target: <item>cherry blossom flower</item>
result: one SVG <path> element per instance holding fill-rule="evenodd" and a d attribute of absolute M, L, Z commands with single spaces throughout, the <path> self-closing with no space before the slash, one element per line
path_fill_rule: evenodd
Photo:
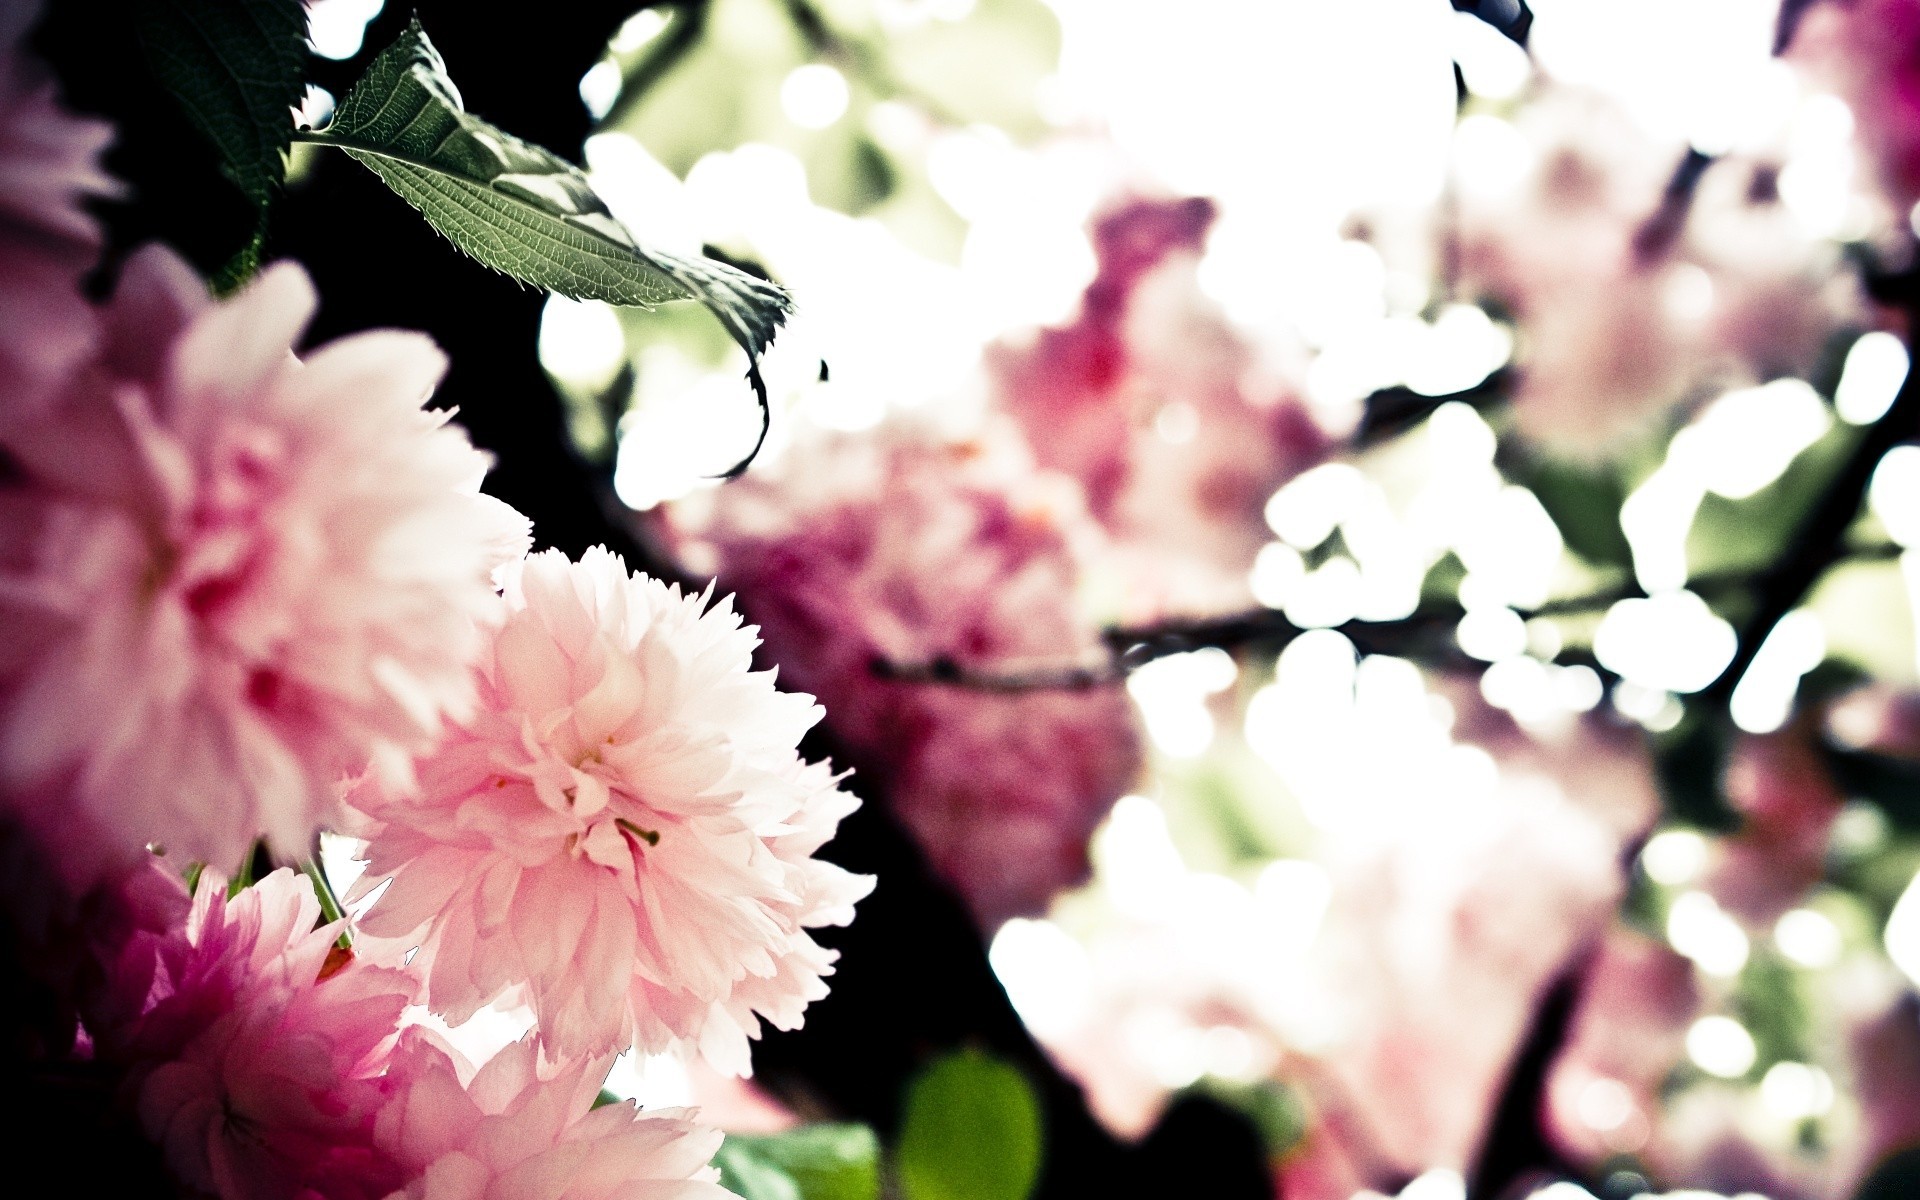
<path fill-rule="evenodd" d="M 1780 164 L 1765 156 L 1741 155 L 1683 165 L 1684 147 L 1651 138 L 1610 101 L 1577 88 L 1549 90 L 1517 123 L 1531 145 L 1531 168 L 1510 192 L 1464 197 L 1459 230 L 1460 283 L 1510 312 L 1520 328 L 1519 378 L 1512 409 L 1518 432 L 1536 445 L 1569 458 L 1588 459 L 1616 454 L 1666 411 L 1710 398 L 1720 391 L 1813 372 L 1835 333 L 1864 319 L 1866 310 L 1854 273 L 1844 267 L 1838 245 L 1804 231 L 1777 192 Z"/>
<path fill-rule="evenodd" d="M 374 1121 L 386 1097 L 384 1074 L 404 1007 L 414 999 L 418 982 L 407 972 L 333 954 L 342 923 L 319 924 L 320 909 L 311 881 L 284 867 L 228 900 L 226 881 L 210 870 L 202 877 L 186 925 L 162 935 L 138 934 L 127 944 L 117 967 L 118 1007 L 110 1000 L 88 1016 L 100 1056 L 129 1068 L 133 1107 L 144 1130 L 160 1144 L 170 1170 L 186 1186 L 230 1200 L 295 1196 L 378 1197 L 402 1179 L 373 1146 Z"/>
<path fill-rule="evenodd" d="M 1133 586 L 1144 616 L 1169 610 L 1205 611 L 1246 602 L 1246 570 L 1265 539 L 1262 508 L 1277 488 L 1330 453 L 1331 441 L 1312 419 L 1273 357 L 1233 326 L 1199 288 L 1196 265 L 1217 210 L 1208 199 L 1139 199 L 1118 203 L 1095 222 L 1092 233 L 1100 266 L 1074 323 L 990 348 L 988 362 L 1001 403 L 1022 427 L 1040 465 L 1070 474 L 1085 487 L 1089 509 L 1112 535 L 1114 556 Z"/>
<path fill-rule="evenodd" d="M 593 1107 L 611 1056 L 581 1060 L 543 1083 L 538 1076 L 539 1051 L 533 1037 L 507 1047 L 466 1080 L 464 1067 L 420 1029 L 404 1034 L 388 1080 L 396 1096 L 378 1118 L 377 1144 L 406 1174 L 406 1184 L 392 1195 L 410 1200 L 510 1200 L 535 1195 L 553 1200 L 603 1200 L 643 1196 L 651 1200 L 726 1200 L 733 1195 L 717 1184 L 718 1172 L 708 1164 L 723 1140 L 720 1131 L 696 1125 L 689 1110 L 636 1111 L 631 1101 Z"/>
<path fill-rule="evenodd" d="M 595 548 L 576 565 L 554 551 L 534 556 L 506 574 L 508 615 L 479 662 L 479 710 L 418 765 L 418 790 L 369 778 L 349 798 L 371 820 L 359 895 L 392 880 L 361 923 L 365 933 L 419 946 L 429 1006 L 457 1025 L 506 989 L 524 982 L 546 1055 L 557 1064 L 634 1045 L 653 1053 L 689 1041 L 720 1068 L 745 1075 L 758 1016 L 783 1029 L 799 1026 L 806 1003 L 824 996 L 834 954 L 815 943 L 807 928 L 847 922 L 872 883 L 812 857 L 855 803 L 824 764 L 805 764 L 794 747 L 820 714 L 810 697 L 776 690 L 771 673 L 749 670 L 755 639 L 725 600 L 717 604 L 626 570 L 619 557 Z"/>
<path fill-rule="evenodd" d="M 1009 916 L 1040 911 L 1051 896 L 1085 877 L 1091 831 L 1139 772 L 1141 747 L 1133 712 L 1119 688 L 1009 694 L 876 677 L 874 662 L 925 664 L 938 661 L 987 673 L 1085 660 L 1097 650 L 1096 635 L 1075 599 L 1090 548 L 1100 537 L 1064 480 L 1035 471 L 1018 442 L 990 431 L 969 442 L 945 442 L 899 424 L 859 438 L 838 436 L 810 439 L 792 449 L 777 472 L 757 473 L 719 493 L 698 494 L 670 511 L 670 533 L 689 562 L 736 589 L 788 681 L 822 698 L 832 731 L 852 749 L 858 766 L 878 778 L 894 814 L 989 929 Z"/>
<path fill-rule="evenodd" d="M 1789 56 L 1816 78 L 1834 88 L 1849 105 L 1859 141 L 1868 154 L 1887 198 L 1903 213 L 1920 197 L 1920 48 L 1920 5 L 1910 0 L 1829 0 L 1811 6 L 1799 19 L 1790 47 Z"/>
<path fill-rule="evenodd" d="M 98 163 L 113 134 L 108 123 L 73 116 L 58 105 L 55 86 L 46 68 L 23 52 L 22 41 L 39 16 L 40 3 L 27 0 L 0 8 L 0 386 L 5 396 L 0 415 L 35 410 L 93 344 L 93 318 L 79 291 L 80 277 L 96 263 L 102 240 L 99 226 L 79 205 L 84 198 L 115 194 L 119 187 Z"/>
<path fill-rule="evenodd" d="M 21 470 L 0 497 L 10 520 L 0 551 L 0 673 L 8 683 L 0 726 L 0 773 L 12 795 L 30 799 L 76 886 L 157 841 L 179 862 L 235 863 L 260 834 L 285 852 L 306 852 L 316 827 L 334 818 L 337 781 L 369 764 L 394 772 L 471 698 L 469 662 L 498 606 L 492 573 L 525 547 L 525 519 L 477 490 L 488 461 L 443 414 L 420 407 L 444 368 L 444 357 L 419 334 L 360 333 L 297 360 L 291 349 L 316 305 L 311 283 L 296 265 L 272 266 L 240 295 L 216 305 L 181 260 L 157 248 L 134 256 L 104 317 L 101 352 L 42 418 L 15 423 L 0 439 Z"/>

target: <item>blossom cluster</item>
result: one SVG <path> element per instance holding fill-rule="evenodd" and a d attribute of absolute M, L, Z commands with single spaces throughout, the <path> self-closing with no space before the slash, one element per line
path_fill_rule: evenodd
<path fill-rule="evenodd" d="M 796 751 L 821 709 L 750 665 L 756 637 L 726 602 L 647 579 L 607 551 L 529 554 L 529 521 L 480 489 L 492 459 L 429 401 L 447 361 L 424 335 L 374 330 L 301 351 L 318 297 L 301 267 L 276 263 L 223 300 L 173 251 L 154 245 L 102 266 L 103 235 L 81 202 L 115 190 L 98 160 L 113 131 L 63 111 L 44 71 L 20 46 L 34 6 L 9 4 L 0 25 L 0 579 L 0 828 L 9 858 L 8 935 L 72 1014 L 65 1039 L 39 1053 L 94 1061 L 116 1079 L 116 1103 L 153 1140 L 182 1188 L 226 1198 L 522 1195 L 699 1197 L 724 1195 L 710 1162 L 721 1136 L 686 1113 L 594 1104 L 617 1053 L 688 1053 L 743 1076 L 762 1021 L 792 1029 L 825 990 L 835 956 L 810 931 L 847 920 L 873 883 L 814 857 L 855 804 L 832 769 Z M 532 1006 L 527 1036 L 476 1064 L 434 1033 L 509 993 Z M 344 917 L 317 858 L 322 832 L 359 838 L 367 869 Z M 85 298 L 81 278 L 97 268 L 117 274 L 105 303 Z"/>

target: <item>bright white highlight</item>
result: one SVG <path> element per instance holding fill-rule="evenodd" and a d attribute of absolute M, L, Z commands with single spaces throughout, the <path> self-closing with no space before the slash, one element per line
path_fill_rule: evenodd
<path fill-rule="evenodd" d="M 640 49 L 666 29 L 670 19 L 659 8 L 648 8 L 638 12 L 624 22 L 611 40 L 610 47 L 617 54 L 629 54 Z"/>
<path fill-rule="evenodd" d="M 1256 556 L 1250 575 L 1250 588 L 1256 600 L 1267 607 L 1278 609 L 1285 605 L 1292 588 L 1306 575 L 1306 569 L 1301 554 L 1291 546 L 1277 542 L 1263 546 Z"/>
<path fill-rule="evenodd" d="M 1356 468 L 1344 463 L 1327 463 L 1302 473 L 1274 494 L 1264 510 L 1268 524 L 1284 541 L 1302 550 L 1315 548 L 1328 538 L 1344 515 L 1356 505 L 1368 482 Z"/>
<path fill-rule="evenodd" d="M 1788 613 L 1772 630 L 1730 698 L 1730 712 L 1735 723 L 1746 732 L 1758 734 L 1773 732 L 1785 724 L 1791 713 L 1799 681 L 1808 672 L 1819 666 L 1826 656 L 1826 637 L 1818 615 L 1807 608 Z"/>
<path fill-rule="evenodd" d="M 1733 1018 L 1715 1015 L 1701 1018 L 1689 1030 L 1685 1039 L 1688 1057 L 1703 1071 L 1722 1078 L 1735 1079 L 1742 1077 L 1752 1068 L 1757 1056 L 1757 1048 L 1750 1033 Z"/>
<path fill-rule="evenodd" d="M 1668 452 L 1668 466 L 1690 473 L 1708 491 L 1734 500 L 1749 497 L 1778 478 L 1795 457 L 1825 434 L 1833 423 L 1828 408 L 1811 386 L 1798 379 L 1780 379 L 1759 387 L 1730 391 L 1709 405 L 1691 425 L 1675 436 Z"/>
<path fill-rule="evenodd" d="M 1838 963 L 1844 947 L 1842 935 L 1832 920 L 1815 910 L 1800 908 L 1784 913 L 1776 923 L 1773 936 L 1776 944 L 1783 955 L 1796 964 L 1813 969 L 1823 969 Z"/>
<path fill-rule="evenodd" d="M 1085 1023 L 1092 998 L 1092 967 L 1085 947 L 1051 921 L 1014 918 L 1003 925 L 993 939 L 989 952 L 990 964 L 1023 1022 L 1039 1038 L 1056 1038 L 1069 1034 Z"/>
<path fill-rule="evenodd" d="M 1304 954 L 1311 946 L 1321 926 L 1332 899 L 1332 881 L 1325 868 L 1311 861 L 1281 858 L 1263 869 L 1254 886 L 1254 898 L 1267 912 L 1283 953 L 1295 955 Z"/>
<path fill-rule="evenodd" d="M 1888 956 L 1907 978 L 1920 986 L 1920 874 L 1905 890 L 1892 911 L 1885 928 L 1883 937 Z"/>
<path fill-rule="evenodd" d="M 1680 886 L 1697 879 L 1706 865 L 1708 844 L 1702 835 L 1692 830 L 1674 829 L 1660 832 L 1650 839 L 1641 852 L 1641 866 L 1651 880 L 1668 886 Z"/>
<path fill-rule="evenodd" d="M 1855 425 L 1869 424 L 1879 419 L 1891 406 L 1908 371 L 1909 357 L 1905 347 L 1894 334 L 1874 330 L 1861 336 L 1849 350 L 1835 396 L 1835 407 L 1842 420 Z"/>
<path fill-rule="evenodd" d="M 623 76 L 618 64 L 610 60 L 603 59 L 590 68 L 581 79 L 578 88 L 581 99 L 591 116 L 597 121 L 604 118 L 611 110 L 619 95 L 623 82 Z"/>
<path fill-rule="evenodd" d="M 603 387 L 611 382 L 626 359 L 626 337 L 614 307 L 599 301 L 577 301 L 555 294 L 550 296 L 543 311 L 537 349 L 544 369 L 563 381 L 589 390 Z"/>
<path fill-rule="evenodd" d="M 1706 974 L 1723 978 L 1735 976 L 1747 962 L 1750 950 L 1748 938 L 1736 920 L 1721 909 L 1711 896 L 1699 891 L 1689 891 L 1676 898 L 1669 911 L 1667 925 L 1668 940 L 1675 950 L 1693 960 Z"/>
<path fill-rule="evenodd" d="M 691 1081 L 685 1064 L 673 1054 L 643 1055 L 630 1051 L 618 1055 L 603 1086 L 619 1098 L 633 1100 L 643 1108 L 680 1107 L 693 1103 L 694 1097 Z"/>
<path fill-rule="evenodd" d="M 1835 1090 L 1832 1080 L 1823 1069 L 1798 1062 L 1784 1061 L 1773 1065 L 1762 1078 L 1760 1089 L 1762 1101 L 1774 1115 L 1784 1120 L 1794 1121 L 1823 1115 L 1831 1110 L 1835 1099 Z"/>
<path fill-rule="evenodd" d="M 825 63 L 808 63 L 794 68 L 782 82 L 779 93 L 782 108 L 790 121 L 804 129 L 817 130 L 828 128 L 847 112 L 850 98 L 849 85 L 840 71 Z"/>
<path fill-rule="evenodd" d="M 1238 670 L 1231 656 L 1216 647 L 1172 655 L 1142 665 L 1128 679 L 1128 689 L 1157 748 L 1172 758 L 1193 758 L 1207 751 L 1215 734 L 1213 718 L 1205 705 L 1208 697 L 1228 689 L 1237 678 Z"/>
<path fill-rule="evenodd" d="M 1517 96 L 1532 75 L 1532 64 L 1526 52 L 1486 22 L 1463 11 L 1454 15 L 1451 44 L 1452 56 L 1459 67 L 1470 92 L 1489 99 L 1508 99 Z"/>
<path fill-rule="evenodd" d="M 1470 608 L 1457 626 L 1456 637 L 1461 648 L 1469 656 L 1489 662 L 1498 662 L 1524 653 L 1527 643 L 1526 625 L 1514 611 L 1503 606 Z"/>
<path fill-rule="evenodd" d="M 1920 545 L 1920 446 L 1902 445 L 1894 448 L 1882 458 L 1871 480 L 1868 499 L 1871 510 L 1886 528 L 1891 539 L 1905 548 Z"/>
<path fill-rule="evenodd" d="M 1122 797 L 1092 841 L 1091 851 L 1102 885 L 1116 908 L 1124 913 L 1150 918 L 1162 912 L 1187 869 L 1172 841 L 1161 806 L 1149 799 L 1138 795 Z"/>
<path fill-rule="evenodd" d="M 1522 133 L 1506 120 L 1486 114 L 1473 114 L 1462 119 L 1454 131 L 1452 171 L 1458 188 L 1466 196 L 1476 200 L 1497 201 L 1511 196 L 1518 191 L 1533 169 L 1535 152 Z"/>
<path fill-rule="evenodd" d="M 1621 600 L 1610 608 L 1595 634 L 1594 651 L 1601 664 L 1630 681 L 1650 689 L 1685 694 L 1699 691 L 1713 682 L 1732 659 L 1737 647 L 1737 636 L 1730 624 L 1714 614 L 1701 598 L 1688 591 L 1673 591 L 1642 599 Z"/>
<path fill-rule="evenodd" d="M 383 9 L 385 0 L 321 0 L 308 5 L 308 41 L 315 53 L 328 59 L 343 60 L 355 57 L 362 48 L 366 27 Z"/>
<path fill-rule="evenodd" d="M 1582 1089 L 1576 1103 L 1580 1120 L 1590 1128 L 1604 1133 L 1621 1128 L 1635 1115 L 1636 1105 L 1632 1094 L 1625 1085 L 1614 1079 L 1602 1078 L 1593 1080 Z"/>
<path fill-rule="evenodd" d="M 1445 1169 L 1433 1169 L 1422 1174 L 1406 1185 L 1399 1194 L 1399 1200 L 1466 1200 L 1467 1193 L 1463 1177 L 1456 1171 Z"/>

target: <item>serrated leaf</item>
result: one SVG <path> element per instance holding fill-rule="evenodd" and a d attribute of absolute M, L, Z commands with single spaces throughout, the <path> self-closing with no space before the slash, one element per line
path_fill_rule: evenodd
<path fill-rule="evenodd" d="M 1026 1200 L 1038 1179 L 1042 1144 L 1039 1103 L 1023 1075 L 1009 1064 L 976 1051 L 963 1051 L 938 1060 L 912 1082 L 895 1162 L 905 1200 Z"/>
<path fill-rule="evenodd" d="M 220 274 L 217 284 L 232 287 L 253 273 L 264 241 L 266 213 L 284 179 L 285 159 L 294 130 L 293 111 L 304 94 L 308 56 L 306 8 L 300 0 L 148 0 L 134 9 L 139 39 L 153 75 L 180 103 L 193 124 L 219 150 L 222 170 L 252 202 L 258 215 L 252 240 Z"/>
<path fill-rule="evenodd" d="M 704 304 L 748 355 L 750 380 L 761 408 L 763 440 L 770 407 L 757 362 L 792 308 L 791 298 L 777 285 L 709 259 L 678 255 L 643 245 L 612 214 L 577 167 L 544 148 L 522 141 L 467 112 L 441 58 L 417 21 L 376 58 L 324 128 L 301 137 L 339 148 L 369 168 L 464 253 L 499 272 L 565 296 L 644 308 L 688 298 Z M 743 470 L 759 446 L 732 471 Z"/>
<path fill-rule="evenodd" d="M 775 1135 L 751 1135 L 729 1134 L 723 1147 L 723 1175 L 732 1163 L 736 1177 L 742 1175 L 741 1166 L 748 1159 L 758 1166 L 778 1171 L 794 1185 L 801 1200 L 875 1200 L 879 1193 L 878 1143 L 871 1129 L 863 1125 L 823 1123 L 803 1126 Z M 767 1186 L 768 1175 L 748 1170 L 743 1174 Z"/>

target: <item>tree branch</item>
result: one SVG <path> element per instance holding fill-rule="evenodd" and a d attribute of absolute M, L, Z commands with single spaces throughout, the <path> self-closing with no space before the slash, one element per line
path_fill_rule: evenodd
<path fill-rule="evenodd" d="M 1313 627 L 1298 626 L 1278 610 L 1264 607 L 1211 617 L 1177 619 L 1145 625 L 1108 627 L 1099 634 L 1103 653 L 1094 661 L 1041 663 L 1027 668 L 1016 662 L 983 669 L 968 667 L 946 654 L 919 663 L 901 663 L 876 657 L 869 666 L 875 676 L 886 680 L 953 686 L 1007 695 L 1034 691 L 1085 690 L 1117 684 L 1140 667 L 1159 658 L 1206 648 L 1235 651 L 1256 647 L 1276 651 Z M 1463 605 L 1447 602 L 1419 610 L 1407 617 L 1388 621 L 1349 621 L 1329 628 L 1346 636 L 1362 654 L 1388 654 L 1407 657 L 1464 657 L 1444 636 L 1466 615 Z M 1646 597 L 1646 592 L 1629 576 L 1613 587 L 1554 599 L 1517 613 L 1524 620 L 1598 613 L 1623 600 Z M 1751 591 L 1772 575 L 1773 568 L 1714 571 L 1691 578 L 1687 588 L 1703 596 Z M 1903 548 L 1890 542 L 1845 551 L 1835 556 L 1870 561 L 1899 556 Z"/>

